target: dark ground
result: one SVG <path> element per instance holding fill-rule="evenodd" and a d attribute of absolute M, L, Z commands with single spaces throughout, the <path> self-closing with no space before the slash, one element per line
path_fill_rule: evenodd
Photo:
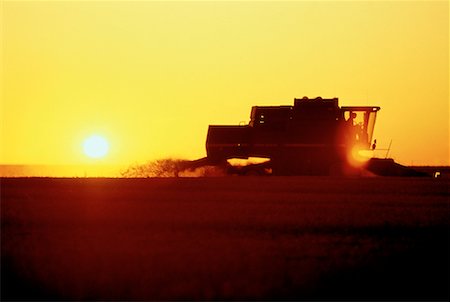
<path fill-rule="evenodd" d="M 218 178 L 115 179 L 55 179 L 47 178 L 1 179 L 1 300 L 293 300 L 449 300 L 449 180 L 425 178 L 341 178 L 319 177 L 222 177 Z"/>

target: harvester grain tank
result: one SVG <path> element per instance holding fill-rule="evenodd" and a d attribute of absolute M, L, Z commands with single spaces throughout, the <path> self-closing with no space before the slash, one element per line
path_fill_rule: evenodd
<path fill-rule="evenodd" d="M 320 97 L 312 99 L 305 97 L 299 99 L 294 99 L 294 105 L 278 106 L 255 106 L 251 108 L 250 121 L 247 125 L 210 125 L 208 131 L 206 142 L 207 157 L 189 163 L 189 167 L 193 168 L 204 165 L 225 165 L 229 159 L 265 158 L 269 160 L 263 164 L 250 166 L 234 171 L 248 172 L 255 168 L 269 170 L 276 175 L 324 175 L 352 164 L 349 155 L 356 154 L 361 150 L 370 150 L 372 143 L 372 137 L 377 114 L 381 107 L 374 106 L 355 106 L 339 107 L 338 98 L 325 99 Z"/>

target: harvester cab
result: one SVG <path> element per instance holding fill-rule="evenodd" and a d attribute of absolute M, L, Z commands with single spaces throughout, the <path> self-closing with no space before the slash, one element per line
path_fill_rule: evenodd
<path fill-rule="evenodd" d="M 372 140 L 377 113 L 380 107 L 340 107 L 344 114 L 344 118 L 349 127 L 349 134 L 355 145 L 359 146 L 363 149 L 369 149 L 371 144 Z"/>

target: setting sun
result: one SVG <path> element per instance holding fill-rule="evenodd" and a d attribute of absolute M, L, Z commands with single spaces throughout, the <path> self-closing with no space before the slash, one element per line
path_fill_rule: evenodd
<path fill-rule="evenodd" d="M 107 140 L 103 137 L 98 135 L 92 135 L 85 140 L 83 144 L 83 150 L 85 155 L 92 158 L 101 158 L 108 154 L 109 148 L 109 144 Z"/>

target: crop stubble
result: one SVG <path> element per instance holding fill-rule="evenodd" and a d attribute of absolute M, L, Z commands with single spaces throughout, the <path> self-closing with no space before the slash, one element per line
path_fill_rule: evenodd
<path fill-rule="evenodd" d="M 449 180 L 403 178 L 260 177 L 217 177 L 219 178 L 75 179 L 28 178 L 1 180 L 1 228 L 2 299 L 64 299 L 89 300 L 259 299 L 448 299 Z"/>

